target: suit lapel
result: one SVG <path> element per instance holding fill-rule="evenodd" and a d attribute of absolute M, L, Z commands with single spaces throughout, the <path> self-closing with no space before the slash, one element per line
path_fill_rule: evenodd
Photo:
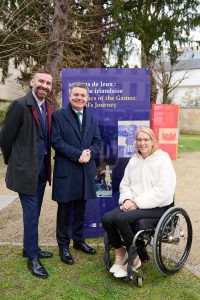
<path fill-rule="evenodd" d="M 39 125 L 42 129 L 42 131 L 46 136 L 46 134 L 43 121 L 42 116 L 40 112 L 40 110 L 33 95 L 31 91 L 29 92 L 28 92 L 26 96 L 27 98 L 27 105 L 32 107 L 31 108 L 32 112 L 38 126 L 39 128 Z M 51 109 L 50 104 L 46 101 L 45 101 L 47 113 L 48 114 L 47 119 L 48 117 L 48 135 L 50 135 L 51 117 Z"/>
<path fill-rule="evenodd" d="M 38 116 L 35 105 L 33 105 L 32 107 L 31 105 L 32 112 L 38 126 L 39 126 L 39 121 Z"/>
<path fill-rule="evenodd" d="M 70 123 L 72 127 L 80 139 L 81 141 L 82 137 L 81 139 L 81 134 L 80 132 L 77 124 L 73 114 L 69 105 L 68 105 L 66 109 L 64 109 L 64 115 L 65 119 L 67 119 Z"/>
<path fill-rule="evenodd" d="M 48 127 L 48 135 L 50 136 L 51 122 L 51 108 L 50 104 L 46 101 L 45 100 L 47 113 Z"/>
<path fill-rule="evenodd" d="M 83 135 L 83 140 L 84 140 L 90 127 L 91 123 L 91 117 L 88 113 L 86 109 L 85 111 L 85 123 Z"/>
<path fill-rule="evenodd" d="M 35 120 L 39 128 L 39 120 L 36 108 L 34 99 L 33 95 L 31 91 L 30 91 L 26 94 L 26 98 L 27 106 L 30 106 Z"/>

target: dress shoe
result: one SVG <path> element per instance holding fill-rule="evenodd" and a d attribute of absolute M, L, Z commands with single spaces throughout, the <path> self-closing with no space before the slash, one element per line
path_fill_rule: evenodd
<path fill-rule="evenodd" d="M 80 243 L 75 243 L 73 244 L 73 248 L 74 248 L 88 254 L 96 254 L 96 250 L 92 248 L 84 242 Z"/>
<path fill-rule="evenodd" d="M 31 260 L 28 259 L 27 264 L 28 269 L 29 269 L 34 276 L 45 279 L 48 277 L 48 274 L 44 267 L 38 258 Z"/>
<path fill-rule="evenodd" d="M 50 258 L 54 255 L 53 254 L 49 252 L 43 251 L 39 248 L 38 257 L 39 258 Z M 27 257 L 26 251 L 24 248 L 22 254 L 23 257 Z"/>
<path fill-rule="evenodd" d="M 112 266 L 109 271 L 111 272 L 109 273 L 114 273 L 118 271 L 124 264 L 128 258 L 128 253 L 126 252 L 123 258 L 123 256 L 117 256 L 115 257 L 115 261 L 113 265 Z"/>
<path fill-rule="evenodd" d="M 128 275 L 127 268 L 128 264 L 124 265 L 126 266 L 123 266 L 114 273 L 114 277 L 119 278 L 127 277 Z M 133 271 L 137 272 L 137 269 L 140 268 L 141 264 L 141 259 L 140 261 L 139 256 L 137 256 L 134 261 L 132 268 Z"/>
<path fill-rule="evenodd" d="M 68 248 L 64 247 L 63 248 L 59 248 L 59 253 L 61 260 L 63 263 L 71 265 L 74 264 L 74 261 L 72 256 Z"/>

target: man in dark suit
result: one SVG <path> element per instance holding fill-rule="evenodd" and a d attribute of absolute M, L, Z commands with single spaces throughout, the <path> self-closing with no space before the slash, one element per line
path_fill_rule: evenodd
<path fill-rule="evenodd" d="M 41 278 L 47 278 L 48 274 L 41 262 L 39 258 L 47 258 L 52 257 L 51 253 L 42 251 L 38 245 L 38 227 L 40 212 L 42 204 L 44 192 L 47 181 L 51 181 L 50 140 L 51 110 L 50 105 L 46 99 L 52 88 L 52 77 L 46 70 L 39 70 L 34 75 L 30 83 L 32 90 L 28 92 L 25 96 L 18 99 L 13 102 L 8 109 L 0 135 L 0 146 L 2 150 L 4 161 L 8 166 L 6 176 L 6 187 L 14 191 L 18 192 L 22 206 L 23 214 L 24 231 L 23 256 L 28 258 L 27 265 L 32 274 Z"/>
<path fill-rule="evenodd" d="M 96 198 L 95 179 L 95 171 L 96 169 L 95 158 L 99 153 L 101 146 L 101 142 L 98 125 L 96 119 L 87 111 L 86 106 L 88 99 L 88 89 L 86 85 L 82 83 L 77 83 L 71 86 L 69 98 L 70 102 L 67 108 L 55 111 L 52 115 L 52 131 L 51 138 L 52 146 L 55 150 L 55 161 L 53 179 L 53 184 L 52 199 L 58 202 L 57 219 L 57 226 L 56 233 L 61 261 L 67 264 L 73 264 L 74 260 L 69 250 L 70 239 L 68 231 L 69 229 L 69 221 L 70 211 L 72 211 L 72 229 L 73 247 L 86 253 L 91 254 L 96 254 L 95 250 L 86 244 L 83 236 L 84 216 L 86 200 Z"/>

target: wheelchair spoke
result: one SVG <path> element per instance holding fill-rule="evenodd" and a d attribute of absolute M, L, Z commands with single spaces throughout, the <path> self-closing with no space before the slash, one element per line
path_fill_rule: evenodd
<path fill-rule="evenodd" d="M 154 260 L 156 265 L 160 272 L 166 275 L 172 274 L 179 270 L 183 265 L 188 257 L 191 246 L 192 240 L 192 228 L 190 220 L 187 214 L 183 209 L 179 208 L 174 208 L 171 210 L 171 214 L 165 216 L 161 223 L 157 225 L 160 226 L 159 227 L 155 234 L 154 238 L 153 249 Z"/>

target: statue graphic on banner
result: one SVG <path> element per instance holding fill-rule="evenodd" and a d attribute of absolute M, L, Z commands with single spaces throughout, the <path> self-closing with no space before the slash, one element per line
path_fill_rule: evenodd
<path fill-rule="evenodd" d="M 96 180 L 96 187 L 97 197 L 112 197 L 112 170 L 110 165 L 108 163 L 103 170 L 102 167 L 101 167 L 97 169 Z"/>

